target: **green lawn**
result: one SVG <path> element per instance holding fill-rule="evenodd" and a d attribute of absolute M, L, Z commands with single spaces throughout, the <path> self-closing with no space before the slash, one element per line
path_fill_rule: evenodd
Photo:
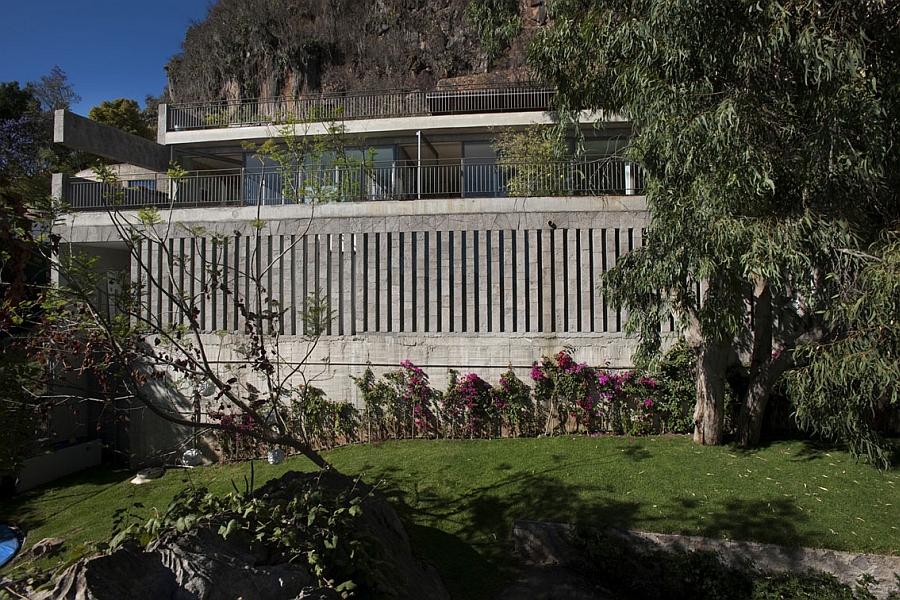
<path fill-rule="evenodd" d="M 896 471 L 884 473 L 859 463 L 843 451 L 805 441 L 778 442 L 750 452 L 729 447 L 698 447 L 685 438 L 571 437 L 470 441 L 409 441 L 339 448 L 326 455 L 336 468 L 347 474 L 361 473 L 392 501 L 408 525 L 416 550 L 438 567 L 455 598 L 494 598 L 504 586 L 513 563 L 509 556 L 511 525 L 515 519 L 587 523 L 648 530 L 886 554 L 900 554 L 900 477 Z M 196 484 L 227 492 L 233 477 L 240 488 L 250 468 L 245 464 L 169 472 L 154 483 L 136 487 L 128 483 L 132 473 L 101 468 L 0 503 L 0 515 L 28 529 L 31 544 L 46 536 L 67 536 L 71 545 L 108 538 L 114 509 L 137 503 L 162 510 L 173 493 L 184 486 L 188 475 Z M 291 459 L 278 467 L 256 462 L 257 485 L 290 469 L 312 466 L 303 459 Z"/>

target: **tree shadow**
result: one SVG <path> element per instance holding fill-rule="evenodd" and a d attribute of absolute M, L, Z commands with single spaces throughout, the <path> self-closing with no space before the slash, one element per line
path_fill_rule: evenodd
<path fill-rule="evenodd" d="M 798 524 L 808 521 L 808 517 L 796 509 L 796 501 L 789 498 L 773 498 L 769 500 L 748 501 L 730 500 L 703 504 L 695 498 L 675 498 L 674 503 L 681 507 L 682 513 L 675 517 L 687 525 L 681 534 L 723 539 L 738 540 L 749 540 L 786 546 L 812 545 L 815 540 L 801 533 Z"/>
<path fill-rule="evenodd" d="M 621 452 L 621 455 L 634 461 L 635 462 L 640 462 L 652 458 L 652 454 L 645 446 L 638 444 L 626 446 Z"/>
<path fill-rule="evenodd" d="M 637 502 L 622 503 L 611 499 L 599 505 L 582 500 L 590 492 L 596 497 L 596 486 L 577 485 L 566 482 L 555 470 L 549 469 L 533 473 L 510 473 L 490 485 L 473 488 L 465 494 L 454 496 L 414 485 L 411 489 L 395 478 L 399 473 L 385 474 L 379 489 L 392 503 L 406 524 L 416 547 L 426 554 L 425 558 L 436 566 L 454 598 L 479 599 L 495 598 L 509 583 L 516 567 L 511 538 L 513 522 L 520 519 L 570 523 L 574 522 L 623 527 L 630 523 L 639 507 Z"/>
<path fill-rule="evenodd" d="M 760 450 L 769 448 L 777 443 L 781 444 L 786 441 L 795 444 L 793 462 L 810 462 L 822 459 L 833 452 L 843 452 L 848 451 L 846 447 L 836 442 L 818 439 L 811 439 L 807 437 L 778 437 L 780 438 L 764 439 L 757 446 L 748 447 L 732 444 L 729 450 L 734 454 L 743 457 L 751 456 L 757 454 Z"/>
<path fill-rule="evenodd" d="M 470 475 L 452 462 L 440 464 L 434 472 L 421 471 L 414 463 L 399 467 L 379 467 L 368 461 L 363 470 L 380 478 L 378 489 L 392 503 L 407 526 L 415 547 L 437 568 L 454 598 L 479 599 L 497 598 L 520 566 L 515 560 L 511 536 L 513 521 L 520 520 L 567 523 L 599 528 L 633 529 L 735 540 L 750 540 L 787 546 L 816 545 L 815 532 L 800 533 L 810 518 L 797 509 L 795 499 L 773 496 L 760 500 L 695 498 L 680 491 L 668 496 L 659 507 L 652 507 L 639 496 L 623 496 L 622 487 L 602 478 L 569 477 L 569 473 L 606 472 L 605 463 L 643 463 L 657 456 L 652 444 L 636 442 L 621 444 L 596 454 L 583 453 L 570 456 L 553 452 L 545 454 L 541 468 L 524 471 L 507 457 L 482 461 L 478 483 L 467 480 Z M 792 450 L 804 457 L 811 450 L 800 442 Z M 832 449 L 825 445 L 811 448 L 822 453 Z"/>
<path fill-rule="evenodd" d="M 112 485 L 116 485 L 133 477 L 133 472 L 121 467 L 103 466 L 89 469 L 60 478 L 14 496 L 0 500 L 0 521 L 8 521 L 26 531 L 38 528 L 45 524 L 45 520 L 39 517 L 37 507 L 42 497 L 52 495 L 54 502 L 68 500 L 65 507 L 69 508 L 92 500 Z M 15 519 L 9 516 L 15 514 Z"/>

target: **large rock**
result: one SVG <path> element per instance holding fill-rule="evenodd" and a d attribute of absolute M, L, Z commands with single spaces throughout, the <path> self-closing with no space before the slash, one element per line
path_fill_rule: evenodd
<path fill-rule="evenodd" d="M 314 580 L 303 566 L 285 563 L 276 564 L 262 551 L 252 551 L 248 540 L 234 535 L 225 540 L 210 528 L 202 527 L 186 533 L 167 531 L 144 550 L 133 544 L 125 544 L 110 554 L 83 559 L 66 569 L 56 580 L 53 590 L 31 596 L 39 600 L 161 600 L 224 600 L 264 598 L 268 600 L 328 600 L 341 597 L 331 589 L 313 588 Z M 369 492 L 363 503 L 363 525 L 361 533 L 380 544 L 399 598 L 447 600 L 449 595 L 434 570 L 413 557 L 405 531 L 391 505 Z M 288 473 L 282 479 L 269 482 L 256 493 L 267 493 L 311 476 L 307 474 Z M 353 485 L 352 479 L 331 473 L 320 478 L 319 485 L 337 486 L 333 489 L 346 489 Z"/>
<path fill-rule="evenodd" d="M 132 543 L 119 548 L 111 554 L 81 560 L 70 567 L 59 577 L 53 590 L 34 598 L 61 600 L 109 600 L 127 598 L 134 600 L 232 600 L 236 598 L 265 598 L 275 600 L 290 600 L 296 598 L 312 581 L 306 569 L 291 564 L 258 565 L 259 558 L 237 541 L 227 540 L 207 528 L 198 528 L 186 533 L 165 532 L 144 551 Z"/>

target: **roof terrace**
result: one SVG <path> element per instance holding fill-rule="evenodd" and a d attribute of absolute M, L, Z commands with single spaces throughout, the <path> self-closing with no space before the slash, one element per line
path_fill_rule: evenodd
<path fill-rule="evenodd" d="M 168 105 L 165 126 L 167 132 L 282 123 L 292 121 L 317 122 L 333 120 L 354 120 L 417 116 L 430 116 L 479 113 L 549 111 L 554 94 L 554 90 L 525 84 L 506 86 L 470 86 L 428 91 L 394 91 L 355 93 L 328 93 L 301 96 L 243 100 L 239 102 L 176 103 Z"/>

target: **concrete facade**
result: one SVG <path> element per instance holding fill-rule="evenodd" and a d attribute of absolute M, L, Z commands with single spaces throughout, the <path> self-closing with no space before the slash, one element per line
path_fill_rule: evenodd
<path fill-rule="evenodd" d="M 532 363 L 571 345 L 578 361 L 617 369 L 629 367 L 637 342 L 622 333 L 626 316 L 609 304 L 598 281 L 626 253 L 642 244 L 642 232 L 649 218 L 641 195 L 597 195 L 532 197 L 460 197 L 460 187 L 453 194 L 442 198 L 315 204 L 241 205 L 175 208 L 161 213 L 163 220 L 131 255 L 122 239 L 122 223 L 137 223 L 137 213 L 123 209 L 72 212 L 58 230 L 66 244 L 106 259 L 141 286 L 142 318 L 162 329 L 185 323 L 186 316 L 176 297 L 186 297 L 201 326 L 200 342 L 221 375 L 247 363 L 244 309 L 252 302 L 285 311 L 272 325 L 277 351 L 287 371 L 302 364 L 294 383 L 309 382 L 323 389 L 330 399 L 363 402 L 350 378 L 361 374 L 369 363 L 379 375 L 408 360 L 425 369 L 437 389 L 446 386 L 448 369 L 477 373 L 493 384 L 510 365 L 527 382 Z M 166 108 L 161 106 L 159 144 L 108 135 L 102 126 L 87 127 L 68 113 L 57 116 L 62 142 L 106 155 L 118 155 L 129 163 L 165 172 L 157 162 L 166 154 L 197 152 L 200 162 L 233 161 L 240 141 L 259 141 L 275 135 L 271 126 L 257 125 L 166 132 Z M 494 127 L 521 128 L 556 120 L 545 112 L 364 119 L 346 123 L 352 133 L 381 136 L 384 145 L 421 131 L 448 147 L 472 142 L 480 132 L 486 146 Z M 136 461 L 181 450 L 189 434 L 140 409 L 131 413 L 129 439 Z M 333 316 L 314 348 L 310 346 L 302 315 L 312 293 L 322 296 Z M 157 391 L 179 415 L 190 410 L 190 390 L 179 390 L 175 381 Z M 609 125 L 618 137 L 628 124 L 612 117 Z M 54 179 L 54 194 L 65 196 L 65 178 Z M 158 184 L 152 192 L 158 199 L 168 193 Z"/>
<path fill-rule="evenodd" d="M 229 289 L 208 290 L 198 310 L 203 330 L 217 335 L 207 337 L 223 364 L 241 360 L 228 350 L 239 346 L 243 321 L 236 303 L 237 294 L 248 294 L 252 270 L 264 271 L 265 292 L 288 311 L 280 322 L 282 356 L 290 363 L 307 354 L 301 311 L 309 294 L 320 291 L 334 314 L 309 361 L 318 375 L 313 380 L 333 398 L 360 401 L 348 378 L 372 363 L 382 372 L 407 359 L 426 369 L 440 386 L 449 367 L 495 379 L 509 364 L 520 368 L 524 378 L 532 363 L 571 344 L 582 362 L 621 368 L 629 366 L 636 343 L 622 334 L 625 315 L 608 304 L 598 284 L 600 275 L 614 266 L 618 258 L 640 244 L 647 217 L 641 196 L 611 198 L 516 198 L 340 204 L 315 207 L 299 205 L 226 210 L 188 209 L 174 211 L 171 218 L 180 225 L 171 228 L 163 247 L 150 243 L 141 248 L 142 267 L 165 286 L 162 291 L 149 285 L 145 293 L 145 314 L 164 328 L 179 322 L 178 307 L 165 295 L 183 289 L 192 296 L 199 295 L 214 268 Z M 105 213 L 73 213 L 66 224 L 65 239 L 82 249 L 113 256 L 125 246 Z M 187 267 L 167 276 L 171 256 L 181 257 Z M 258 216 L 262 222 L 257 239 L 250 219 Z M 201 226 L 204 235 L 185 234 L 185 230 Z"/>

